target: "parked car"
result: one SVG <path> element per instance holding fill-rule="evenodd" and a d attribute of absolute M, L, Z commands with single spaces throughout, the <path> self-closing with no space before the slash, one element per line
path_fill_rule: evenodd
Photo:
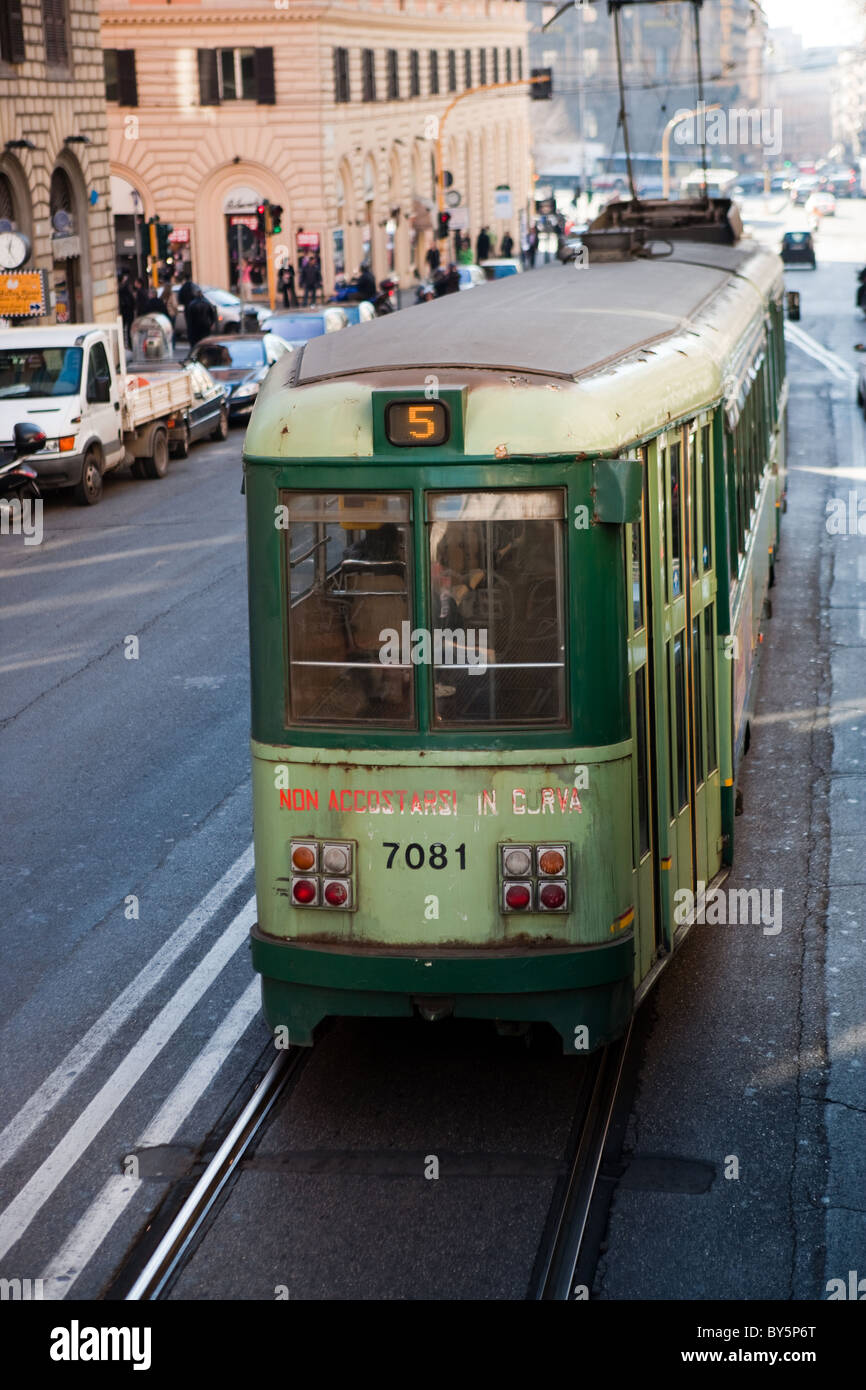
<path fill-rule="evenodd" d="M 458 270 L 461 290 L 470 289 L 486 283 L 488 278 L 481 266 L 473 263 L 458 264 Z"/>
<path fill-rule="evenodd" d="M 757 196 L 764 193 L 764 176 L 760 173 L 751 172 L 742 174 L 734 187 L 734 194 L 746 196 Z"/>
<path fill-rule="evenodd" d="M 299 309 L 276 313 L 268 319 L 267 332 L 277 336 L 292 347 L 301 346 L 312 338 L 331 332 L 340 330 L 350 325 L 346 306 L 341 305 L 309 310 Z"/>
<path fill-rule="evenodd" d="M 772 176 L 770 183 L 770 193 L 780 193 L 789 191 L 791 182 L 789 176 L 784 174 L 777 174 Z"/>
<path fill-rule="evenodd" d="M 814 215 L 819 217 L 834 216 L 836 212 L 836 198 L 831 192 L 815 190 L 808 198 L 805 206 L 807 214 Z"/>
<path fill-rule="evenodd" d="M 495 280 L 521 273 L 523 268 L 520 260 L 515 258 L 491 258 L 480 263 L 481 268 L 487 280 Z"/>
<path fill-rule="evenodd" d="M 184 365 L 191 378 L 193 386 L 193 403 L 187 412 L 186 431 L 174 436 L 172 451 L 176 457 L 187 457 L 190 444 L 206 438 L 220 440 L 227 438 L 229 425 L 228 396 L 225 386 L 213 378 L 201 362 L 191 361 Z"/>
<path fill-rule="evenodd" d="M 791 200 L 796 205 L 805 205 L 809 197 L 818 187 L 819 179 L 818 175 L 804 175 L 795 179 L 791 187 Z"/>
<path fill-rule="evenodd" d="M 271 332 L 260 335 L 250 334 L 212 335 L 198 342 L 189 361 L 201 364 L 226 391 L 229 421 L 233 423 L 250 413 L 257 397 L 259 389 L 271 365 L 282 357 L 289 349 L 286 343 Z"/>
<path fill-rule="evenodd" d="M 786 265 L 807 264 L 812 270 L 816 269 L 816 257 L 813 238 L 809 231 L 800 230 L 785 232 L 782 239 L 781 250 L 782 261 Z"/>
<path fill-rule="evenodd" d="M 217 287 L 202 287 L 202 293 L 214 306 L 217 312 L 217 322 L 215 331 L 220 333 L 241 332 L 244 325 L 242 321 L 245 313 L 255 316 L 260 331 L 264 331 L 264 326 L 271 313 L 268 306 L 261 304 L 246 303 L 237 296 Z M 183 307 L 179 306 L 175 324 L 175 338 L 186 340 L 187 336 L 185 314 Z M 173 288 L 176 297 L 181 287 L 176 284 Z"/>
<path fill-rule="evenodd" d="M 339 307 L 346 316 L 350 326 L 369 321 L 376 317 L 372 301 L 361 301 L 354 303 L 342 303 Z"/>

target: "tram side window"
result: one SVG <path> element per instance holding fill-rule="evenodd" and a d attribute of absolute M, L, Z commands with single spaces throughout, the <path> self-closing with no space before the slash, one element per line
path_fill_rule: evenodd
<path fill-rule="evenodd" d="M 674 638 L 674 663 L 676 714 L 676 754 L 677 764 L 676 773 L 677 807 L 680 812 L 688 803 L 688 775 L 686 745 L 686 703 L 684 634 L 680 634 Z"/>
<path fill-rule="evenodd" d="M 289 722 L 295 724 L 383 724 L 403 726 L 414 724 L 414 691 L 411 664 L 400 648 L 401 623 L 411 623 L 411 571 L 410 494 L 280 494 L 288 510 L 287 549 L 288 601 Z M 382 630 L 393 631 L 396 640 L 385 647 Z"/>
<path fill-rule="evenodd" d="M 702 659 L 700 633 L 700 617 L 695 617 L 692 624 L 692 662 L 695 762 L 695 780 L 698 785 L 705 780 L 703 738 L 703 708 L 701 674 Z"/>
<path fill-rule="evenodd" d="M 712 546 L 711 450 L 710 429 L 709 425 L 704 425 L 701 431 L 701 463 L 703 523 L 702 550 L 703 570 L 710 570 L 714 568 Z"/>
<path fill-rule="evenodd" d="M 561 488 L 547 491 L 502 491 L 429 494 L 428 511 L 434 728 L 474 725 L 563 725 L 566 721 L 565 579 L 564 574 L 565 494 Z"/>
<path fill-rule="evenodd" d="M 670 445 L 670 494 L 671 516 L 671 562 L 670 566 L 671 582 L 671 600 L 679 597 L 682 592 L 682 526 L 681 503 L 681 444 L 677 442 Z"/>
<path fill-rule="evenodd" d="M 698 531 L 698 473 L 697 432 L 689 429 L 688 436 L 688 473 L 690 508 L 690 531 L 689 540 L 690 574 L 693 581 L 697 576 L 698 570 L 697 560 L 699 540 Z"/>
<path fill-rule="evenodd" d="M 638 859 L 642 859 L 650 848 L 649 815 L 649 774 L 647 754 L 646 685 L 647 669 L 644 665 L 637 671 L 635 679 L 636 714 L 636 734 L 638 825 Z"/>
<path fill-rule="evenodd" d="M 715 705 L 715 620 L 714 605 L 709 605 L 704 614 L 705 673 L 706 689 L 706 770 L 708 775 L 717 768 Z"/>
<path fill-rule="evenodd" d="M 644 627 L 644 620 L 643 571 L 642 556 L 642 525 L 634 522 L 631 526 L 631 578 L 633 621 L 633 631 L 638 632 Z"/>

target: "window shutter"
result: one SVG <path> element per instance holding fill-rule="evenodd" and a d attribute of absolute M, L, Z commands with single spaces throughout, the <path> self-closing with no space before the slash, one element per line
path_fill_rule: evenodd
<path fill-rule="evenodd" d="M 45 43 L 46 61 L 49 65 L 66 65 L 69 60 L 65 0 L 42 0 L 43 22 Z"/>
<path fill-rule="evenodd" d="M 135 50 L 117 50 L 117 78 L 118 100 L 120 106 L 138 106 Z"/>
<path fill-rule="evenodd" d="M 26 56 L 23 28 L 22 9 L 22 0 L 5 0 L 5 12 L 0 18 L 0 36 L 2 36 L 2 57 L 11 64 L 24 63 Z"/>
<path fill-rule="evenodd" d="M 254 49 L 254 61 L 257 104 L 275 105 L 274 51 L 272 47 Z"/>
<path fill-rule="evenodd" d="M 200 106 L 214 106 L 220 103 L 218 80 L 217 55 L 217 49 L 197 49 L 199 81 Z"/>

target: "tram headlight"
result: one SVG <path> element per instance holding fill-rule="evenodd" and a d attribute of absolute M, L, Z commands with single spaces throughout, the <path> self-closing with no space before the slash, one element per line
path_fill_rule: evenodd
<path fill-rule="evenodd" d="M 539 907 L 546 911 L 563 911 L 567 910 L 568 901 L 566 884 L 559 882 L 545 882 L 539 890 Z"/>
<path fill-rule="evenodd" d="M 561 846 L 537 845 L 538 869 L 540 875 L 546 877 L 557 877 L 565 874 L 567 860 L 565 847 Z"/>
<path fill-rule="evenodd" d="M 531 873 L 532 865 L 532 855 L 530 846 L 518 845 L 507 845 L 502 847 L 502 866 L 504 875 L 510 878 L 522 878 Z"/>
<path fill-rule="evenodd" d="M 526 911 L 531 907 L 532 897 L 532 885 L 528 882 L 509 883 L 504 889 L 503 904 L 506 911 Z"/>
<path fill-rule="evenodd" d="M 345 909 L 351 907 L 351 882 L 347 879 L 325 879 L 324 884 L 324 901 L 330 908 Z"/>
<path fill-rule="evenodd" d="M 317 904 L 318 896 L 318 884 L 314 879 L 296 878 L 292 880 L 292 898 L 294 902 L 304 906 L 313 906 Z"/>

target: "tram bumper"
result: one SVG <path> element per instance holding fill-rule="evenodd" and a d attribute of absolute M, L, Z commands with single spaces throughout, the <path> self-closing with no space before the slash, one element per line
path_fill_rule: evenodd
<path fill-rule="evenodd" d="M 565 1055 L 582 1056 L 610 1042 L 623 1032 L 633 1009 L 634 942 L 631 934 L 610 944 L 519 952 L 513 949 L 477 949 L 429 953 L 363 950 L 290 942 L 267 935 L 254 926 L 251 936 L 253 966 L 262 976 L 263 1013 L 270 1029 L 286 1028 L 290 1045 L 312 1046 L 315 1027 L 327 1017 L 446 1017 L 549 1023 L 560 1035 Z"/>

